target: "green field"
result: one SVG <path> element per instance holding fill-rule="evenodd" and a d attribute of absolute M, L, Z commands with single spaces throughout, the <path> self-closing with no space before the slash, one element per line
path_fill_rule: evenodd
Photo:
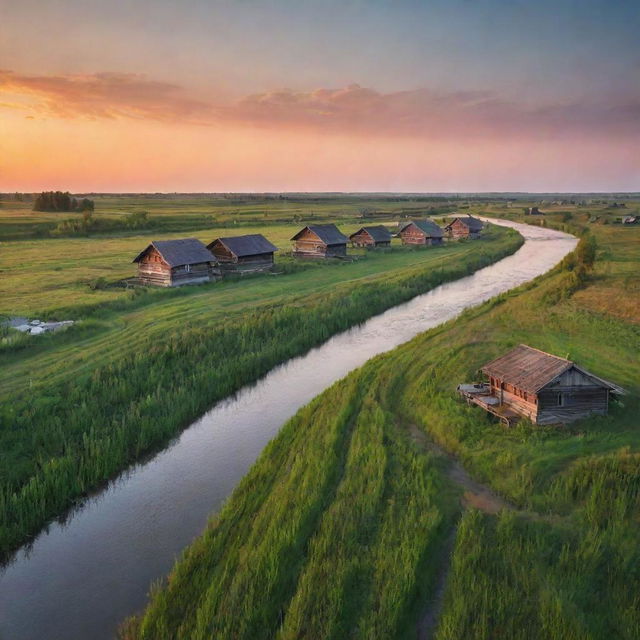
<path fill-rule="evenodd" d="M 640 511 L 640 291 L 637 285 L 640 227 L 616 226 L 613 214 L 589 211 L 546 215 L 544 224 L 564 227 L 581 235 L 587 228 L 598 243 L 596 266 L 578 279 L 571 261 L 513 292 L 502 295 L 372 361 L 321 395 L 289 422 L 269 446 L 204 533 L 180 558 L 166 583 L 155 589 L 146 612 L 122 625 L 122 638 L 392 638 L 415 637 L 420 620 L 431 611 L 437 583 L 446 575 L 442 610 L 438 612 L 434 634 L 439 640 L 511 638 L 523 639 L 634 639 L 640 637 L 640 546 L 637 535 Z M 525 421 L 508 431 L 479 409 L 462 403 L 455 392 L 457 383 L 474 379 L 479 366 L 520 342 L 569 357 L 588 369 L 625 387 L 628 392 L 606 417 L 595 417 L 564 428 L 534 427 Z M 469 500 L 457 501 L 461 490 L 448 472 L 449 458 L 431 452 L 431 441 L 459 460 L 477 478 L 514 505 L 497 515 L 470 507 Z M 456 536 L 451 557 L 447 554 L 451 536 Z"/>
<path fill-rule="evenodd" d="M 275 365 L 326 340 L 331 335 L 448 280 L 457 279 L 516 250 L 522 240 L 513 232 L 493 227 L 481 241 L 420 250 L 398 247 L 379 253 L 353 252 L 360 257 L 355 262 L 299 263 L 286 256 L 278 258 L 280 275 L 268 275 L 171 290 L 90 288 L 85 280 L 101 277 L 111 283 L 133 272 L 130 260 L 152 237 L 137 233 L 64 238 L 33 238 L 2 243 L 3 282 L 2 313 L 78 320 L 75 326 L 61 333 L 32 337 L 5 330 L 0 343 L 0 452 L 0 551 L 5 553 L 41 528 L 42 524 L 150 450 L 157 449 L 217 401 L 260 377 Z M 265 234 L 284 247 L 297 228 L 294 223 L 265 226 Z M 204 240 L 215 237 L 213 230 L 192 231 Z M 346 231 L 357 228 L 354 221 L 340 225 Z"/>

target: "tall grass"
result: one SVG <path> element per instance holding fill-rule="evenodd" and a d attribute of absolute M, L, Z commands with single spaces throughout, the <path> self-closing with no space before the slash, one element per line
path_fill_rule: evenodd
<path fill-rule="evenodd" d="M 451 510 L 441 505 L 446 498 L 437 468 L 429 457 L 415 449 L 389 413 L 386 386 L 371 370 L 332 387 L 285 425 L 202 536 L 177 563 L 165 587 L 154 591 L 151 605 L 142 617 L 128 620 L 121 629 L 122 639 L 283 638 L 404 637 L 406 618 L 424 581 L 420 561 L 440 543 L 443 525 L 450 521 Z"/>
<path fill-rule="evenodd" d="M 513 251 L 520 245 L 520 238 L 514 234 L 501 234 L 456 264 L 428 271 L 413 270 L 382 281 L 356 282 L 329 293 L 319 293 L 279 306 L 267 306 L 221 321 L 214 327 L 184 320 L 161 340 L 140 336 L 135 348 L 74 378 L 55 383 L 45 380 L 0 408 L 0 552 L 6 553 L 40 528 L 42 524 L 140 456 L 160 446 L 216 402 L 263 375 L 275 365 L 326 340 L 330 336 L 441 283 L 463 276 Z"/>
<path fill-rule="evenodd" d="M 264 638 L 414 638 L 419 602 L 424 604 L 428 578 L 443 549 L 442 536 L 452 524 L 452 495 L 434 460 L 413 448 L 401 425 L 413 422 L 456 456 L 476 475 L 522 508 L 492 516 L 470 509 L 460 521 L 442 615 L 436 633 L 438 640 L 474 639 L 629 640 L 640 637 L 640 546 L 636 532 L 640 518 L 640 358 L 640 333 L 636 325 L 582 308 L 572 295 L 549 295 L 565 286 L 565 267 L 533 283 L 488 302 L 370 362 L 325 393 L 288 424 L 271 446 L 313 469 L 334 459 L 335 449 L 302 450 L 300 437 L 313 438 L 322 416 L 333 416 L 349 434 L 339 476 L 311 521 L 305 518 L 304 500 L 277 526 L 301 532 L 300 521 L 311 523 L 290 562 L 269 564 L 258 536 L 245 548 L 246 533 L 259 521 L 253 511 L 242 509 L 246 482 L 256 487 L 256 500 L 267 509 L 286 483 L 281 460 L 269 448 L 208 530 L 175 566 L 166 586 L 156 591 L 145 613 L 123 626 L 123 638 L 241 638 L 252 632 Z M 479 366 L 521 341 L 572 358 L 595 372 L 626 386 L 630 394 L 605 417 L 594 417 L 566 428 L 537 427 L 525 421 L 507 430 L 478 408 L 467 407 L 454 392 L 457 383 L 474 379 Z M 242 586 L 229 609 L 204 595 L 229 591 L 227 574 Z M 289 588 L 278 601 L 269 597 L 273 576 L 285 570 Z M 202 590 L 190 591 L 188 566 L 203 566 Z M 239 539 L 221 537 L 233 512 Z M 254 613 L 255 593 L 264 589 L 267 596 L 259 614 Z M 260 474 L 274 482 L 261 493 Z M 349 418 L 340 417 L 344 406 L 350 406 Z M 587 290 L 598 283 L 590 278 L 584 283 Z M 264 626 L 248 627 L 244 617 Z M 319 472 L 318 486 L 327 486 Z"/>

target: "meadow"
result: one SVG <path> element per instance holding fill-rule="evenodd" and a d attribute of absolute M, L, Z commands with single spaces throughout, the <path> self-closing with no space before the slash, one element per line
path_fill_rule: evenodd
<path fill-rule="evenodd" d="M 166 583 L 155 586 L 147 610 L 122 625 L 121 638 L 390 638 L 415 637 L 420 620 L 429 613 L 443 563 L 451 567 L 433 636 L 440 640 L 508 638 L 534 639 L 634 639 L 640 636 L 640 546 L 636 535 L 640 516 L 640 296 L 637 279 L 640 228 L 617 226 L 606 211 L 595 224 L 592 212 L 574 212 L 570 219 L 560 211 L 532 222 L 571 229 L 597 248 L 595 263 L 577 279 L 572 259 L 519 289 L 500 296 L 386 354 L 377 357 L 323 393 L 283 427 L 201 537 L 178 560 Z M 588 369 L 625 387 L 627 392 L 606 417 L 594 417 L 563 428 L 536 427 L 524 421 L 508 430 L 478 408 L 465 405 L 455 393 L 457 383 L 477 379 L 478 367 L 520 342 L 571 358 Z M 415 441 L 415 428 L 514 506 L 497 514 L 482 512 L 459 500 L 460 490 L 447 473 L 449 460 Z M 456 536 L 450 558 L 446 541 Z"/>
<path fill-rule="evenodd" d="M 93 263 L 99 275 L 111 271 L 110 281 L 131 273 L 130 258 L 150 241 L 149 235 L 139 234 L 19 240 L 3 243 L 2 265 L 5 272 L 2 310 L 8 315 L 23 314 L 75 319 L 78 323 L 67 331 L 33 338 L 6 330 L 0 346 L 0 425 L 0 552 L 7 553 L 40 529 L 42 525 L 146 453 L 159 448 L 213 404 L 263 375 L 276 364 L 302 353 L 340 331 L 446 281 L 456 279 L 515 251 L 522 241 L 514 232 L 493 228 L 481 242 L 457 243 L 421 251 L 400 248 L 364 255 L 352 263 L 296 263 L 290 258 L 278 259 L 281 275 L 256 277 L 173 290 L 126 290 L 116 287 L 93 289 L 77 279 Z M 297 227 L 275 224 L 264 232 L 277 243 L 286 241 Z M 51 288 L 51 273 L 59 275 L 58 288 Z M 193 234 L 206 239 L 213 231 L 202 230 Z"/>

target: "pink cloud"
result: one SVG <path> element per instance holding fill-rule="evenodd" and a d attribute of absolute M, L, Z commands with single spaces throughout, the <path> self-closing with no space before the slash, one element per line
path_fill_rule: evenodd
<path fill-rule="evenodd" d="M 572 135 L 591 137 L 598 135 L 638 136 L 640 132 L 640 98 L 606 101 L 601 103 L 541 104 L 533 107 L 503 100 L 494 93 L 481 91 L 437 92 L 425 88 L 386 93 L 354 84 L 338 89 L 321 88 L 306 92 L 283 89 L 250 95 L 232 104 L 222 104 L 198 97 L 176 84 L 151 80 L 141 75 L 121 73 L 101 73 L 77 75 L 31 76 L 0 70 L 0 92 L 28 97 L 30 103 L 17 106 L 5 102 L 4 107 L 26 109 L 39 114 L 62 118 L 122 118 L 209 125 L 231 122 L 269 128 L 302 128 L 346 134 L 421 137 L 427 139 L 453 138 L 463 140 L 470 137 L 543 138 Z"/>

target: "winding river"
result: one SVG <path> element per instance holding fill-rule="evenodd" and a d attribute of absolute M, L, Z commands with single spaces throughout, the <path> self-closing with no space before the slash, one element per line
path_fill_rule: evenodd
<path fill-rule="evenodd" d="M 167 574 L 180 551 L 201 532 L 209 516 L 221 505 L 283 423 L 328 386 L 375 355 L 384 352 L 498 294 L 526 282 L 550 269 L 575 247 L 576 238 L 556 231 L 503 221 L 491 221 L 518 229 L 527 242 L 513 255 L 457 281 L 440 286 L 332 338 L 319 347 L 272 370 L 264 378 L 217 405 L 186 429 L 171 445 L 151 459 L 133 467 L 60 522 L 54 522 L 28 546 L 19 550 L 9 564 L 0 570 L 0 636 L 1 640 L 96 640 L 113 638 L 119 621 L 144 607 L 150 583 Z"/>

